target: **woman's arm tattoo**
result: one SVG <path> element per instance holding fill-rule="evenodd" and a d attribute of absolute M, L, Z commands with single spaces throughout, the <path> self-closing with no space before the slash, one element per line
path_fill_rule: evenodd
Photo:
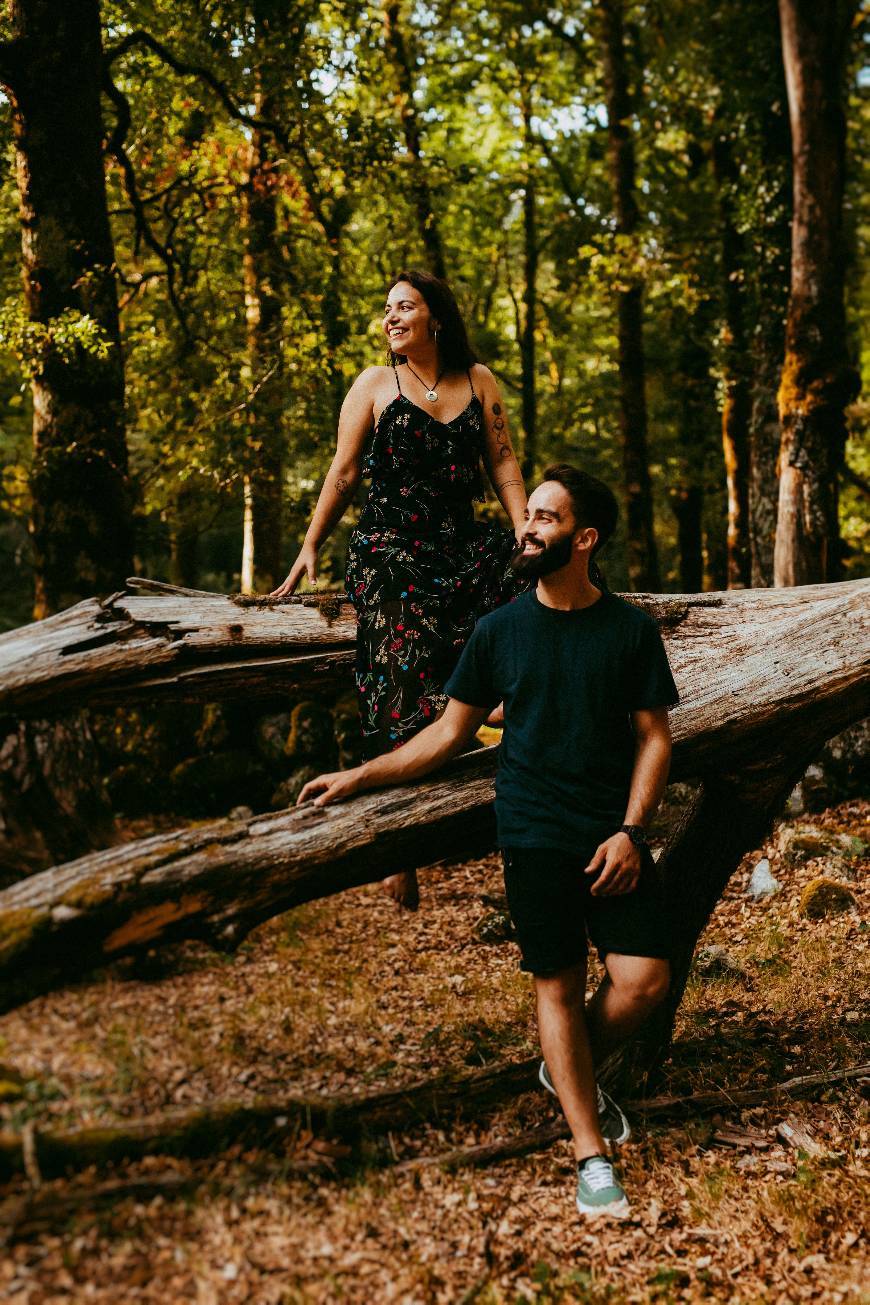
<path fill-rule="evenodd" d="M 348 496 L 351 491 L 349 483 L 345 478 L 339 477 L 336 481 L 335 486 L 337 494 L 340 498 L 344 498 Z"/>
<path fill-rule="evenodd" d="M 498 490 L 502 490 L 509 486 L 514 485 L 523 486 L 523 480 L 513 479 L 496 484 L 495 488 Z"/>

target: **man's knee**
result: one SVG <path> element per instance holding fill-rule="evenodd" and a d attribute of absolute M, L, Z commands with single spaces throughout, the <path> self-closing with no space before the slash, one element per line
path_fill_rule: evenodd
<path fill-rule="evenodd" d="M 637 1006 L 651 1009 L 662 1001 L 667 994 L 670 982 L 670 967 L 668 961 L 660 958 L 631 958 L 631 964 L 616 965 L 610 975 L 611 980 L 622 998 Z"/>

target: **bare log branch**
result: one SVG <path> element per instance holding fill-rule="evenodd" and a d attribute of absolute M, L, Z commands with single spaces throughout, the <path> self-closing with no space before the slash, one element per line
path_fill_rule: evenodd
<path fill-rule="evenodd" d="M 150 1155 L 198 1157 L 215 1154 L 237 1141 L 278 1143 L 300 1126 L 350 1142 L 365 1136 L 412 1128 L 420 1122 L 437 1120 L 456 1112 L 479 1112 L 539 1087 L 536 1075 L 539 1059 L 535 1058 L 419 1080 L 400 1088 L 361 1096 L 260 1098 L 249 1102 L 223 1100 L 142 1119 L 74 1129 L 34 1131 L 33 1140 L 41 1174 L 46 1178 L 90 1166 L 101 1167 Z M 648 1118 L 690 1118 L 717 1111 L 807 1096 L 835 1084 L 862 1083 L 870 1079 L 870 1063 L 798 1077 L 756 1089 L 649 1098 L 625 1102 L 627 1111 Z M 428 1165 L 478 1164 L 538 1150 L 569 1133 L 563 1119 L 504 1141 L 398 1164 L 398 1170 Z M 0 1178 L 25 1171 L 24 1145 L 20 1134 L 0 1132 Z"/>

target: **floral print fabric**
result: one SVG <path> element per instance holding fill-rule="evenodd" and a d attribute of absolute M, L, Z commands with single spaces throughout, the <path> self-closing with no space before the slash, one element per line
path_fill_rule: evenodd
<path fill-rule="evenodd" d="M 522 587 L 508 565 L 515 544 L 514 531 L 475 520 L 471 499 L 483 497 L 480 465 L 483 443 L 483 410 L 474 392 L 465 410 L 448 423 L 440 422 L 400 392 L 382 411 L 364 458 L 364 475 L 371 477 L 371 487 L 349 544 L 346 571 L 347 592 L 357 611 L 358 628 L 355 678 L 365 750 L 369 756 L 392 750 L 428 724 L 448 701 L 442 690 L 478 618 L 517 594 Z"/>

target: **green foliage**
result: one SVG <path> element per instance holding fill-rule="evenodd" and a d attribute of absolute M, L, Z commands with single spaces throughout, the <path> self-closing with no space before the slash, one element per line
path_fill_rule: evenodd
<path fill-rule="evenodd" d="M 41 373 L 53 358 L 68 364 L 74 362 L 80 351 L 96 358 L 104 358 L 113 345 L 97 322 L 88 315 L 69 309 L 47 323 L 29 320 L 20 301 L 9 298 L 0 308 L 0 346 L 8 350 L 16 359 L 22 375 L 29 380 Z"/>
<path fill-rule="evenodd" d="M 340 400 L 360 368 L 384 360 L 378 321 L 383 292 L 399 267 L 425 260 L 382 5 L 332 0 L 210 0 L 206 3 L 103 0 L 102 15 L 113 80 L 131 109 L 124 147 L 137 179 L 138 217 L 116 159 L 107 162 L 107 188 L 119 277 L 131 468 L 138 494 L 139 561 L 151 574 L 176 577 L 183 540 L 194 541 L 198 584 L 225 590 L 239 587 L 243 481 L 262 457 L 264 437 L 279 443 L 284 455 L 285 559 L 288 566 L 303 535 L 333 449 Z M 687 480 L 701 486 L 708 579 L 713 584 L 724 542 L 725 496 L 719 425 L 725 347 L 720 221 L 710 155 L 714 134 L 729 140 L 739 162 L 730 197 L 744 245 L 741 279 L 753 353 L 781 326 L 787 297 L 789 177 L 773 142 L 788 130 L 775 7 L 760 0 L 730 0 L 702 10 L 687 0 L 626 0 L 626 34 L 634 93 L 639 225 L 631 238 L 614 233 L 598 12 L 591 0 L 564 7 L 528 0 L 407 2 L 400 11 L 411 64 L 425 173 L 448 267 L 480 355 L 496 373 L 520 448 L 520 332 L 523 296 L 523 194 L 534 182 L 539 250 L 536 371 L 539 465 L 567 457 L 618 485 L 621 475 L 614 293 L 633 280 L 644 286 L 650 454 L 656 524 L 666 587 L 679 587 L 674 491 Z M 0 461 L 4 472 L 0 550 L 21 549 L 27 508 L 28 401 L 20 386 L 51 348 L 63 356 L 107 347 L 89 319 L 66 314 L 48 329 L 28 322 L 10 297 L 0 319 L 8 360 L 0 360 Z M 252 433 L 252 411 L 271 369 L 251 354 L 245 279 L 245 199 L 254 118 L 270 123 L 263 134 L 274 206 L 274 293 L 281 302 L 280 337 L 272 341 L 281 397 L 280 430 Z M 857 349 L 863 348 L 867 219 L 866 97 L 855 92 L 849 105 L 852 156 L 850 312 Z M 18 282 L 16 197 L 9 169 L 0 196 L 0 278 L 9 297 Z M 856 575 L 870 551 L 866 494 L 847 485 L 841 512 Z M 351 514 L 324 550 L 322 575 L 338 587 Z M 849 464 L 867 480 L 866 413 L 856 404 Z M 605 559 L 610 584 L 626 584 L 623 544 L 618 534 Z M 140 43 L 111 58 L 123 38 L 142 29 L 167 48 L 172 62 Z M 103 100 L 107 132 L 117 124 L 116 104 Z"/>

